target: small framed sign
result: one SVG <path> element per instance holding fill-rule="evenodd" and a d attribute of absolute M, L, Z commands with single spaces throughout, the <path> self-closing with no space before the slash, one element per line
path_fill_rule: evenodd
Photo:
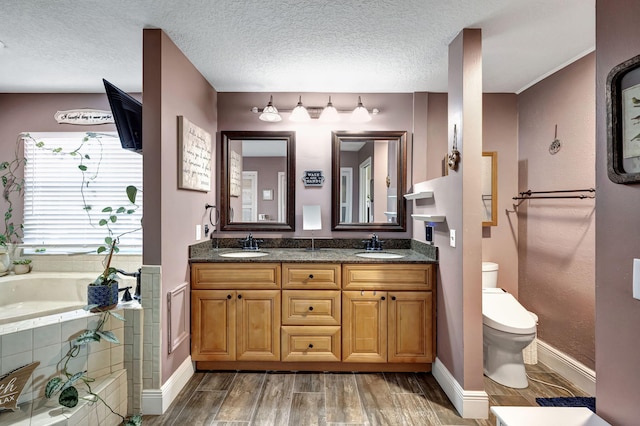
<path fill-rule="evenodd" d="M 325 178 L 322 171 L 305 171 L 303 177 L 303 181 L 306 188 L 310 186 L 315 187 L 321 187 L 325 180 Z"/>
<path fill-rule="evenodd" d="M 262 192 L 262 199 L 265 201 L 272 201 L 273 199 L 273 189 L 264 189 Z"/>

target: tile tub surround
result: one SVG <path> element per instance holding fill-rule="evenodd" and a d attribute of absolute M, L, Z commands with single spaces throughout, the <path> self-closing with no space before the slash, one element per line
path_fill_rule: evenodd
<path fill-rule="evenodd" d="M 30 328 L 26 328 L 27 321 L 0 326 L 0 374 L 5 374 L 14 369 L 34 361 L 40 362 L 18 400 L 22 410 L 31 410 L 43 404 L 30 402 L 43 398 L 46 382 L 59 371 L 57 364 L 69 348 L 69 341 L 85 330 L 93 327 L 99 315 L 80 310 L 38 319 L 40 324 L 30 321 Z M 125 322 L 113 318 L 109 319 L 104 329 L 112 331 L 120 340 L 121 344 L 113 344 L 103 341 L 88 345 L 82 348 L 79 356 L 72 361 L 70 369 L 74 371 L 86 370 L 89 377 L 100 379 L 118 375 L 118 384 L 122 379 L 123 389 L 118 391 L 118 395 L 123 395 L 127 401 L 123 406 L 124 413 L 140 407 L 139 394 L 136 400 L 135 394 L 126 389 L 136 389 L 136 376 L 138 380 L 137 389 L 141 388 L 141 371 L 142 323 L 143 311 L 137 302 L 121 304 L 116 311 L 125 317 Z M 0 413 L 0 426 L 7 416 L 7 413 Z M 49 409 L 59 409 L 56 400 Z"/>
<path fill-rule="evenodd" d="M 20 411 L 13 412 L 9 411 L 0 413 L 0 426 L 34 426 L 57 425 L 93 425 L 112 426 L 121 425 L 121 418 L 115 414 L 111 413 L 105 405 L 101 403 L 80 402 L 74 409 L 61 409 L 56 400 L 43 400 L 28 402 L 20 405 Z M 115 412 L 126 417 L 127 405 L 127 389 L 126 384 L 127 374 L 123 369 L 92 382 L 92 390 L 107 402 Z"/>
<path fill-rule="evenodd" d="M 268 252 L 270 255 L 257 258 L 226 258 L 218 255 L 227 252 L 242 251 L 237 239 L 224 239 L 234 244 L 230 245 L 220 245 L 218 250 L 214 249 L 210 240 L 189 246 L 190 262 L 272 262 L 276 261 L 291 262 L 319 262 L 362 263 L 437 263 L 437 248 L 414 240 L 386 240 L 383 251 L 401 254 L 405 257 L 394 259 L 366 259 L 354 255 L 364 251 L 362 239 L 335 240 L 316 240 L 316 247 L 322 247 L 322 250 L 308 252 L 305 248 L 310 246 L 309 240 L 289 239 L 264 239 L 264 243 L 260 244 L 260 251 Z M 323 241 L 325 247 L 319 246 L 318 241 Z"/>

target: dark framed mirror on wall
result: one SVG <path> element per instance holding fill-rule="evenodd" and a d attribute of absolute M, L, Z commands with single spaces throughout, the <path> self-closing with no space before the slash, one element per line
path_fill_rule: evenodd
<path fill-rule="evenodd" d="M 221 231 L 295 231 L 295 131 L 224 131 L 220 133 L 221 159 L 220 199 L 221 211 Z"/>
<path fill-rule="evenodd" d="M 406 145 L 407 133 L 403 131 L 373 131 L 355 132 L 337 131 L 332 133 L 332 231 L 406 231 L 406 210 L 404 197 L 406 177 Z"/>

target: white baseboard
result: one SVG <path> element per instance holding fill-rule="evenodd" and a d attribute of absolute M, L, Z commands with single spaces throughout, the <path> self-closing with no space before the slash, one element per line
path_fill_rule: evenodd
<path fill-rule="evenodd" d="M 538 361 L 543 363 L 571 382 L 573 384 L 591 396 L 595 396 L 596 384 L 596 373 L 578 361 L 570 357 L 557 349 L 538 339 L 537 342 Z"/>
<path fill-rule="evenodd" d="M 168 408 L 193 375 L 195 371 L 190 355 L 185 360 L 165 383 L 158 389 L 146 389 L 142 391 L 142 413 L 146 415 L 162 415 Z"/>
<path fill-rule="evenodd" d="M 489 411 L 489 401 L 488 394 L 484 391 L 470 391 L 464 390 L 440 360 L 437 357 L 435 362 L 432 366 L 432 374 L 441 387 L 447 395 L 458 412 L 463 418 L 476 419 L 487 419 Z"/>

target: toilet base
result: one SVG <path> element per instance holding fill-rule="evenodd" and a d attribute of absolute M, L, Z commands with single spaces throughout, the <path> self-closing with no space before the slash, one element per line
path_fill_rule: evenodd
<path fill-rule="evenodd" d="M 528 387 L 528 382 L 524 365 L 522 354 L 520 354 L 519 359 L 510 360 L 509 362 L 491 363 L 492 362 L 485 363 L 484 372 L 485 375 L 494 381 L 504 386 L 520 389 Z"/>
<path fill-rule="evenodd" d="M 505 386 L 519 389 L 528 387 L 528 383 L 523 358 L 522 349 L 532 342 L 535 337 L 535 333 L 528 335 L 514 335 L 497 331 L 485 326 L 483 331 L 484 337 L 484 342 L 483 346 L 484 352 L 484 372 L 486 376 L 498 383 Z"/>

